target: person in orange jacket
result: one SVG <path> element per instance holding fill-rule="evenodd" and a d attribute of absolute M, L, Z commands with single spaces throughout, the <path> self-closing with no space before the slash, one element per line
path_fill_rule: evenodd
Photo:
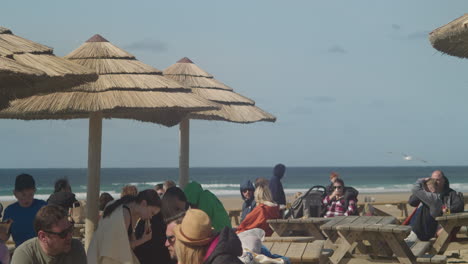
<path fill-rule="evenodd" d="M 254 195 L 257 205 L 246 217 L 237 228 L 237 233 L 241 233 L 241 232 L 255 228 L 260 228 L 264 230 L 266 236 L 271 236 L 273 232 L 266 220 L 272 219 L 276 219 L 280 218 L 280 213 L 279 206 L 272 201 L 272 196 L 268 186 L 259 185 L 255 190 Z"/>

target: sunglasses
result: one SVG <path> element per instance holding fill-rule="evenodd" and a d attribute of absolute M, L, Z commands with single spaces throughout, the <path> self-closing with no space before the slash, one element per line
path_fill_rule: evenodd
<path fill-rule="evenodd" d="M 343 186 L 333 186 L 334 189 L 343 189 Z"/>
<path fill-rule="evenodd" d="M 166 240 L 170 242 L 171 244 L 175 242 L 175 236 L 173 235 L 169 236 L 166 236 Z"/>
<path fill-rule="evenodd" d="M 73 224 L 71 225 L 67 228 L 64 230 L 60 232 L 56 232 L 44 230 L 45 233 L 57 235 L 58 236 L 62 239 L 66 238 L 68 234 L 72 232 L 73 230 L 73 226 L 74 228 Z"/>

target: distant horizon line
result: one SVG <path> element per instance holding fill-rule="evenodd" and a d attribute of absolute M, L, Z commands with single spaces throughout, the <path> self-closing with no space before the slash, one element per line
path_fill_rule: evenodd
<path fill-rule="evenodd" d="M 468 167 L 468 165 L 384 165 L 362 166 L 357 165 L 347 166 L 338 165 L 324 166 L 287 166 L 286 164 L 286 168 L 328 168 L 332 167 L 341 168 L 358 168 L 356 167 L 365 168 L 374 168 L 379 167 L 383 168 L 406 167 L 464 167 Z M 196 169 L 219 168 L 273 168 L 274 166 L 198 166 L 190 167 L 190 169 Z M 87 167 L 25 167 L 21 168 L 0 168 L 0 170 L 7 169 L 87 169 Z M 103 167 L 100 169 L 177 169 L 180 167 Z"/>

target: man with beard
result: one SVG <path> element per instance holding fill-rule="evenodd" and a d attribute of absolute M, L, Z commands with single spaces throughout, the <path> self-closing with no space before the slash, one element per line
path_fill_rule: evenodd
<path fill-rule="evenodd" d="M 45 264 L 54 263 L 78 264 L 87 263 L 86 254 L 83 246 L 79 240 L 72 239 L 73 223 L 69 222 L 67 213 L 61 206 L 55 205 L 49 205 L 40 209 L 37 214 L 34 221 L 34 228 L 37 234 L 37 237 L 30 239 L 17 248 L 14 253 L 12 259 L 12 264 Z"/>
<path fill-rule="evenodd" d="M 413 232 L 416 234 L 418 239 L 422 241 L 428 241 L 436 235 L 438 224 L 435 218 L 445 213 L 456 213 L 464 211 L 464 202 L 458 195 L 456 191 L 450 188 L 449 181 L 442 171 L 436 170 L 432 173 L 430 178 L 419 179 L 412 188 L 412 195 L 410 196 L 409 203 L 412 207 L 417 207 L 421 202 L 422 204 L 414 216 L 415 220 L 411 222 Z M 436 189 L 434 193 L 424 190 L 423 186 L 430 179 L 435 182 Z"/>
<path fill-rule="evenodd" d="M 175 246 L 176 238 L 174 232 L 174 227 L 182 223 L 183 217 L 185 216 L 185 212 L 182 212 L 172 217 L 167 221 L 166 236 L 166 240 L 165 245 L 167 248 L 169 252 L 171 260 L 171 263 L 173 264 L 177 263 L 177 257 L 175 251 L 174 244 Z"/>
<path fill-rule="evenodd" d="M 251 181 L 250 180 L 246 180 L 245 182 L 241 184 L 240 188 L 241 196 L 244 201 L 242 208 L 241 217 L 240 221 L 242 222 L 249 213 L 255 208 L 256 204 L 254 197 L 254 194 L 255 188 Z"/>

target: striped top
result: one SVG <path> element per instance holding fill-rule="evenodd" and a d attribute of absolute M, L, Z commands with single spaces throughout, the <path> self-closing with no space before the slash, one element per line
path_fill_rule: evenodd
<path fill-rule="evenodd" d="M 324 216 L 325 218 L 339 216 L 346 216 L 351 215 L 356 212 L 357 208 L 356 203 L 357 205 L 356 200 L 353 199 L 349 200 L 348 206 L 349 207 L 345 208 L 345 199 L 343 198 L 336 200 L 335 198 L 331 199 L 330 200 L 330 196 L 327 195 L 322 201 L 323 207 L 324 205 L 327 209 L 327 210 Z"/>

